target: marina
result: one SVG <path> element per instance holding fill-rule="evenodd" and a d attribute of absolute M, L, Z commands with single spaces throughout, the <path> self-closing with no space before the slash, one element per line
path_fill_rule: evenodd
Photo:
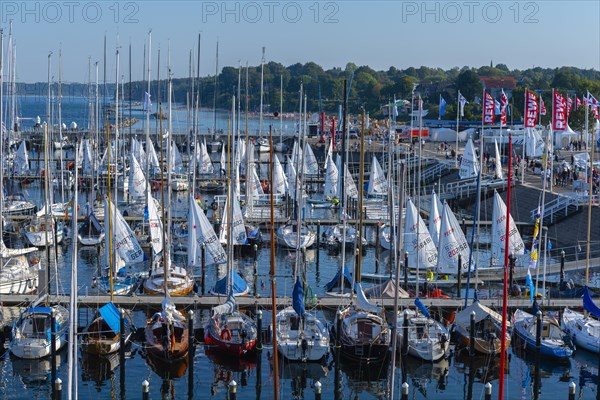
<path fill-rule="evenodd" d="M 600 399 L 600 243 L 599 102 L 587 88 L 583 103 L 567 109 L 572 93 L 563 90 L 560 74 L 517 80 L 504 64 L 479 71 L 464 69 L 419 77 L 394 69 L 379 72 L 349 63 L 345 69 L 325 70 L 314 63 L 285 66 L 265 60 L 265 46 L 259 66 L 220 67 L 217 41 L 215 75 L 200 76 L 201 34 L 189 55 L 188 78 L 175 77 L 170 40 L 165 59 L 148 31 L 144 39 L 143 58 L 128 59 L 121 44 L 109 58 L 105 36 L 103 82 L 99 63 L 88 59 L 86 83 L 63 82 L 63 50 L 47 53 L 47 84 L 18 84 L 15 37 L 12 19 L 8 31 L 0 29 L 0 395 L 9 399 L 302 399 L 572 399 Z M 553 116 L 547 118 L 541 90 L 529 89 L 545 79 Z M 456 121 L 442 119 L 451 92 Z M 584 85 L 597 73 L 569 72 Z M 565 122 L 572 110 L 577 133 Z M 45 93 L 30 94 L 35 86 Z"/>

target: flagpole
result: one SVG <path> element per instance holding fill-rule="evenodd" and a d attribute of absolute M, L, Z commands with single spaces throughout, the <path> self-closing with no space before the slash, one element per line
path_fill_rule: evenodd
<path fill-rule="evenodd" d="M 461 107 L 460 103 L 460 99 L 461 95 L 459 90 L 458 92 L 457 103 L 457 109 L 456 114 L 457 112 L 456 121 L 456 137 L 455 158 L 455 168 L 459 168 L 458 161 L 458 152 L 459 132 L 459 122 Z"/>
<path fill-rule="evenodd" d="M 526 133 L 526 131 L 525 132 L 524 130 L 523 137 L 522 147 L 521 178 L 521 182 L 523 185 L 524 181 L 525 158 Z M 524 94 L 525 114 L 524 125 L 526 125 L 527 117 L 527 95 L 528 89 L 526 89 Z M 528 127 L 524 126 L 525 131 Z"/>
<path fill-rule="evenodd" d="M 539 277 L 539 266 L 540 244 L 542 243 L 543 221 L 545 204 L 546 184 L 546 171 L 548 155 L 547 152 L 548 146 L 547 142 L 548 138 L 547 135 L 544 141 L 544 152 L 542 158 L 542 188 L 541 205 L 540 218 L 539 229 L 538 236 L 539 234 L 538 244 L 538 248 L 536 254 L 536 274 L 535 293 L 537 293 Z M 554 97 L 554 88 L 552 91 L 552 97 Z M 541 116 L 541 105 L 540 107 L 539 112 Z M 541 101 L 541 93 L 540 95 L 540 103 Z"/>

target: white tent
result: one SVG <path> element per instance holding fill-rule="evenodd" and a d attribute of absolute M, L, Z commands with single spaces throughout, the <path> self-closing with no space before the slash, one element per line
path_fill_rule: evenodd
<path fill-rule="evenodd" d="M 567 148 L 569 144 L 570 140 L 574 140 L 578 139 L 578 133 L 572 130 L 568 124 L 567 129 L 560 131 L 554 131 L 554 144 L 555 148 Z"/>

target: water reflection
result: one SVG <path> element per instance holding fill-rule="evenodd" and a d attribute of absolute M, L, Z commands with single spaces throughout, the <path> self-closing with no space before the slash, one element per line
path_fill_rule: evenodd
<path fill-rule="evenodd" d="M 115 370 L 119 365 L 119 355 L 116 353 L 110 354 L 106 356 L 97 356 L 82 352 L 81 357 L 82 381 L 91 381 L 95 382 L 97 386 L 102 386 L 104 382 L 113 378 L 115 374 Z"/>

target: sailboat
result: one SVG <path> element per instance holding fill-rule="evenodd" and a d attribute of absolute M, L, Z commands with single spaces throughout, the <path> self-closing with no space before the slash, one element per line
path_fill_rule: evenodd
<path fill-rule="evenodd" d="M 315 312 L 307 312 L 304 307 L 304 288 L 300 277 L 298 277 L 294 286 L 292 295 L 293 299 L 293 306 L 284 309 L 278 312 L 276 318 L 277 332 L 277 345 L 279 353 L 290 361 L 317 361 L 322 359 L 329 353 L 329 336 L 326 327 L 317 317 Z"/>
<path fill-rule="evenodd" d="M 584 309 L 588 314 L 581 313 L 573 310 L 566 307 L 562 313 L 561 326 L 564 332 L 569 335 L 575 345 L 588 351 L 595 353 L 600 353 L 600 309 L 596 306 L 591 297 L 587 285 L 584 289 L 583 302 Z"/>
<path fill-rule="evenodd" d="M 382 197 L 387 195 L 388 187 L 388 183 L 384 172 L 376 156 L 373 156 L 372 161 L 369 180 L 368 185 L 367 193 L 370 198 L 381 199 Z"/>
<path fill-rule="evenodd" d="M 204 330 L 204 338 L 207 345 L 213 347 L 215 351 L 239 357 L 246 356 L 254 351 L 258 334 L 255 322 L 248 316 L 237 309 L 234 296 L 235 276 L 233 265 L 233 252 L 235 221 L 233 216 L 234 202 L 234 180 L 229 178 L 228 193 L 228 201 L 229 207 L 224 211 L 230 215 L 227 219 L 227 247 L 228 251 L 227 258 L 227 271 L 225 282 L 227 301 L 223 304 L 213 307 L 210 318 Z M 231 151 L 227 162 L 230 178 L 231 176 Z M 232 119 L 235 125 L 235 96 L 232 102 L 232 108 L 234 112 Z M 229 144 L 231 144 L 231 134 L 228 128 Z"/>
<path fill-rule="evenodd" d="M 499 259 L 504 256 L 506 239 L 506 227 L 507 209 L 506 205 L 498 193 L 495 190 L 491 234 L 492 232 L 491 241 L 492 260 Z M 525 254 L 525 245 L 513 219 L 512 215 L 508 215 L 509 219 L 509 253 L 517 256 Z M 488 270 L 489 267 L 481 266 L 480 272 L 483 270 Z M 505 267 L 498 267 L 499 270 Z"/>
<path fill-rule="evenodd" d="M 18 320 L 14 323 L 10 345 L 10 351 L 15 357 L 26 359 L 39 359 L 50 355 L 52 342 L 51 337 L 51 318 L 53 312 L 56 320 L 56 331 L 55 349 L 60 350 L 67 342 L 67 336 L 69 324 L 69 313 L 67 309 L 59 305 L 50 307 L 35 305 L 24 310 L 21 314 Z"/>
<path fill-rule="evenodd" d="M 470 322 L 471 314 L 475 313 L 475 331 L 473 335 L 474 341 L 474 348 L 476 352 L 489 355 L 500 355 L 501 351 L 502 323 L 502 316 L 478 301 L 474 301 L 471 305 L 456 313 L 451 331 L 458 335 L 458 339 L 460 344 L 468 348 L 470 345 L 471 334 L 470 329 Z M 510 335 L 506 334 L 506 347 L 510 347 Z M 510 322 L 506 324 L 510 327 Z"/>
<path fill-rule="evenodd" d="M 189 335 L 189 331 L 186 318 L 177 310 L 167 293 L 162 303 L 162 310 L 153 314 L 153 315 L 148 321 L 144 331 L 146 342 L 145 347 L 149 356 L 154 357 L 159 361 L 168 363 L 187 362 L 190 340 Z"/>
<path fill-rule="evenodd" d="M 356 304 L 349 307 L 341 311 L 342 327 L 340 334 L 341 354 L 348 359 L 355 362 L 366 363 L 372 363 L 381 362 L 387 357 L 389 349 L 391 336 L 390 331 L 383 315 L 380 307 L 371 304 L 365 297 L 361 284 L 358 281 L 355 285 L 355 290 L 357 294 Z"/>
<path fill-rule="evenodd" d="M 188 180 L 189 178 L 187 174 L 184 174 L 183 161 L 180 153 L 175 142 L 172 141 L 171 159 L 169 162 L 169 168 L 171 168 L 171 177 L 170 186 L 171 190 L 176 192 L 189 190 L 189 184 Z"/>
<path fill-rule="evenodd" d="M 120 311 L 111 301 L 98 309 L 91 323 L 84 329 L 82 337 L 82 350 L 88 354 L 99 355 L 108 355 L 117 352 L 120 347 L 121 336 L 124 335 L 125 344 L 128 342 L 133 332 L 132 321 L 131 316 L 127 312 L 124 321 L 126 331 L 120 332 Z"/>
<path fill-rule="evenodd" d="M 436 362 L 445 357 L 449 347 L 450 339 L 448 331 L 444 325 L 432 318 L 428 311 L 418 298 L 415 302 L 417 306 L 421 311 L 421 314 L 409 309 L 398 314 L 397 325 L 398 339 L 399 343 L 403 343 L 404 335 L 408 335 L 407 341 L 408 345 L 407 350 L 408 354 L 428 362 Z M 407 328 L 404 328 L 404 323 L 405 317 L 408 321 Z"/>
<path fill-rule="evenodd" d="M 464 153 L 460 163 L 459 178 L 462 179 L 466 179 L 473 178 L 477 176 L 479 172 L 479 164 L 475 150 L 473 142 L 470 138 L 466 145 Z"/>
<path fill-rule="evenodd" d="M 96 217 L 92 209 L 84 221 L 84 222 L 79 228 L 77 233 L 77 237 L 80 244 L 84 246 L 96 246 L 101 244 L 104 239 L 105 235 L 104 229 Z"/>
<path fill-rule="evenodd" d="M 563 359 L 571 356 L 573 352 L 572 344 L 569 337 L 565 334 L 556 318 L 546 315 L 542 316 L 541 341 L 540 353 L 544 356 Z M 516 309 L 513 315 L 513 334 L 522 341 L 525 349 L 533 350 L 536 349 L 536 316 L 530 314 L 520 309 Z"/>
<path fill-rule="evenodd" d="M 460 267 L 461 274 L 468 272 L 469 264 L 469 246 L 462 230 L 454 214 L 447 203 L 445 202 L 443 207 L 441 228 L 440 232 L 438 260 L 437 269 L 438 274 L 448 275 L 456 275 L 458 272 L 458 264 L 459 254 L 461 255 L 462 263 Z"/>
<path fill-rule="evenodd" d="M 0 264 L 2 267 L 0 270 L 0 294 L 24 294 L 33 293 L 37 290 L 38 284 L 38 280 L 39 264 L 32 265 L 25 255 L 26 253 L 17 254 L 24 249 L 26 252 L 37 251 L 37 248 L 21 249 L 7 249 L 2 241 L 0 241 L 0 247 L 3 247 L 0 251 Z M 7 253 L 18 253 L 9 255 Z"/>
<path fill-rule="evenodd" d="M 404 251 L 408 256 L 408 267 L 414 270 L 418 264 L 423 270 L 432 270 L 437 267 L 438 253 L 430 234 L 416 207 L 409 197 L 407 198 L 406 205 L 406 216 L 404 230 Z"/>

